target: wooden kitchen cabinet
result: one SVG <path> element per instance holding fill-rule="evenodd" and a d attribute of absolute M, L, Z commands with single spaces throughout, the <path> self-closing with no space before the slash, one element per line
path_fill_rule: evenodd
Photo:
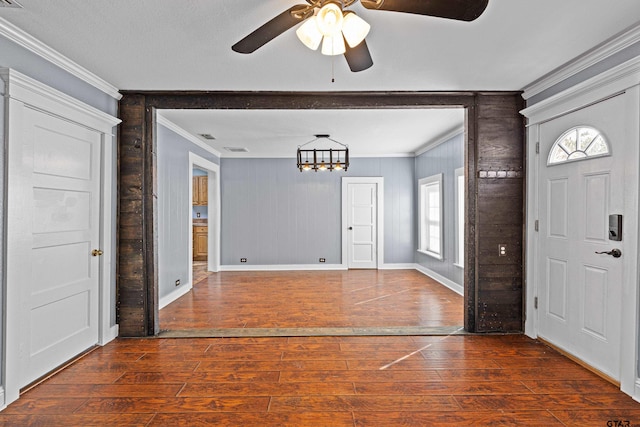
<path fill-rule="evenodd" d="M 193 205 L 205 206 L 208 205 L 208 176 L 197 176 L 193 177 Z"/>
<path fill-rule="evenodd" d="M 206 261 L 208 252 L 208 226 L 193 226 L 193 261 Z"/>

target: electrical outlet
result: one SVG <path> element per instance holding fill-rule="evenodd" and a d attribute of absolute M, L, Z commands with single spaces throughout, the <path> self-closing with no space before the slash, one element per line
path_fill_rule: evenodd
<path fill-rule="evenodd" d="M 498 247 L 499 252 L 498 254 L 500 257 L 508 255 L 507 254 L 507 245 L 505 244 L 499 244 Z"/>
<path fill-rule="evenodd" d="M 247 262 L 247 258 L 241 258 L 240 261 L 241 263 L 245 263 Z"/>
<path fill-rule="evenodd" d="M 326 261 L 326 259 L 324 258 L 319 258 L 319 262 L 321 263 L 325 263 Z"/>
<path fill-rule="evenodd" d="M 180 279 L 178 279 L 175 281 L 175 285 L 176 287 L 180 285 L 181 283 Z"/>

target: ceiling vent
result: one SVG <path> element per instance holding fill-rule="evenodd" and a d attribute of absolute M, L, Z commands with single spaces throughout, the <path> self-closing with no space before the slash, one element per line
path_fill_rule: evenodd
<path fill-rule="evenodd" d="M 13 0 L 0 0 L 0 7 L 22 8 L 24 7 L 17 2 L 18 1 Z"/>
<path fill-rule="evenodd" d="M 216 139 L 213 135 L 209 134 L 207 134 L 203 133 L 198 135 L 207 140 L 214 140 Z"/>
<path fill-rule="evenodd" d="M 242 152 L 246 152 L 250 151 L 246 148 L 242 147 L 224 147 L 224 149 L 230 152 L 238 153 Z"/>

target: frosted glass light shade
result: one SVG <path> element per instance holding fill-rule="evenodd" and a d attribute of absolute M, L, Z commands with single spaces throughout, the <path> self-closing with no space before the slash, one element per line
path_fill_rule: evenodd
<path fill-rule="evenodd" d="M 328 56 L 339 55 L 346 53 L 346 48 L 343 37 L 340 32 L 337 36 L 325 36 L 323 40 L 322 48 L 321 53 Z"/>
<path fill-rule="evenodd" d="M 297 36 L 302 43 L 306 46 L 312 50 L 317 50 L 322 40 L 323 36 L 318 28 L 317 23 L 315 17 L 311 17 L 304 22 L 296 31 Z"/>
<path fill-rule="evenodd" d="M 334 36 L 341 33 L 344 18 L 341 7 L 334 3 L 328 3 L 320 9 L 315 17 L 319 31 L 326 37 L 330 36 Z"/>
<path fill-rule="evenodd" d="M 343 34 L 349 46 L 353 48 L 362 42 L 370 31 L 370 25 L 365 21 L 354 13 L 350 12 L 345 14 L 342 29 Z"/>

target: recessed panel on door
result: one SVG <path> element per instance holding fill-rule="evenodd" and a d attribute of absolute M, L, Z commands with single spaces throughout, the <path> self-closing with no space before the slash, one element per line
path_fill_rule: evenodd
<path fill-rule="evenodd" d="M 548 314 L 560 320 L 565 320 L 566 316 L 567 302 L 567 272 L 568 266 L 566 260 L 548 259 L 547 264 L 547 283 L 546 283 L 548 299 Z"/>
<path fill-rule="evenodd" d="M 549 234 L 551 237 L 566 238 L 568 235 L 568 206 L 569 202 L 568 179 L 566 178 L 560 178 L 562 179 L 551 180 L 548 185 L 549 189 L 548 194 L 549 199 L 548 204 L 548 214 Z"/>
<path fill-rule="evenodd" d="M 89 229 L 91 225 L 91 193 L 80 191 L 73 191 L 61 189 L 41 188 L 33 188 L 33 203 L 34 207 L 33 218 L 33 230 L 34 234 L 58 232 L 65 232 L 83 230 Z"/>
<path fill-rule="evenodd" d="M 597 175 L 589 175 L 584 177 L 585 196 L 585 229 L 584 234 L 586 240 L 596 241 L 606 243 L 608 240 L 608 227 L 609 203 L 609 174 L 599 174 Z"/>
<path fill-rule="evenodd" d="M 584 266 L 584 302 L 582 310 L 583 325 L 582 326 L 583 330 L 595 335 L 602 339 L 606 339 L 606 311 L 608 272 L 604 269 L 591 266 Z"/>
<path fill-rule="evenodd" d="M 92 142 L 90 138 L 94 137 L 95 133 L 88 130 L 84 132 L 80 129 L 74 129 L 73 133 L 81 135 L 72 135 L 68 132 L 58 131 L 40 126 L 35 126 L 34 155 L 34 173 L 67 177 L 86 180 L 91 179 L 91 168 Z M 81 138 L 89 138 L 87 141 Z"/>

